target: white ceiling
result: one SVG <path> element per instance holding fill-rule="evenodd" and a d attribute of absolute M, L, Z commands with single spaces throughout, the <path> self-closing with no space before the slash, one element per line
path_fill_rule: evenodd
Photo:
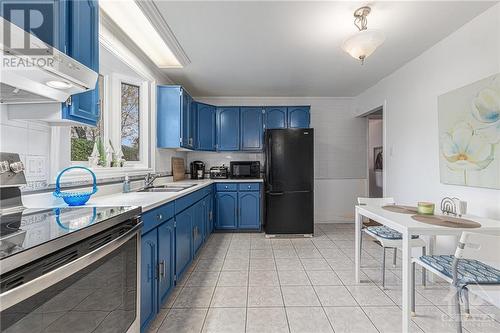
<path fill-rule="evenodd" d="M 355 96 L 371 86 L 451 33 L 494 4 L 494 2 L 463 1 L 449 2 L 422 1 L 414 2 L 378 2 L 372 5 L 372 12 L 368 18 L 368 27 L 383 30 L 386 35 L 386 42 L 362 66 L 341 49 L 342 41 L 357 31 L 353 23 L 353 10 L 367 3 L 361 2 L 217 2 L 168 1 L 154 0 L 160 11 L 191 61 L 184 69 L 166 69 L 166 74 L 175 82 L 184 86 L 195 96 Z"/>

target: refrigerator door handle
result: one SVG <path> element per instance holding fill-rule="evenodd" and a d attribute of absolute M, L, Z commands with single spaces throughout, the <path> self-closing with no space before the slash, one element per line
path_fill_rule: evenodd
<path fill-rule="evenodd" d="M 272 196 L 280 196 L 284 195 L 284 192 L 267 192 L 267 195 Z"/>

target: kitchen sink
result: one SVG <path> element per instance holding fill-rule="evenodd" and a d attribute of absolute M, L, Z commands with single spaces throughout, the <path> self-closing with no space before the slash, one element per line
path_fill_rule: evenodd
<path fill-rule="evenodd" d="M 167 185 L 163 185 L 146 188 L 139 191 L 140 192 L 179 192 L 197 185 L 195 184 L 165 184 Z"/>

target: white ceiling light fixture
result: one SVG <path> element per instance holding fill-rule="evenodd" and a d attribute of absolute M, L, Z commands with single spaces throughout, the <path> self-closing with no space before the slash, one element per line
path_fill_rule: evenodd
<path fill-rule="evenodd" d="M 116 24 L 120 29 L 124 31 L 137 46 L 160 68 L 182 68 L 183 66 L 166 43 L 138 5 L 135 0 L 101 0 L 99 3 L 100 9 L 104 11 Z"/>
<path fill-rule="evenodd" d="M 342 46 L 343 50 L 349 54 L 354 58 L 359 59 L 363 65 L 365 60 L 365 59 L 373 53 L 385 40 L 385 35 L 380 31 L 367 28 L 367 16 L 371 11 L 371 7 L 365 6 L 357 9 L 354 13 L 354 24 L 359 30 L 359 32 L 345 40 Z"/>
<path fill-rule="evenodd" d="M 55 80 L 51 80 L 46 82 L 46 85 L 52 88 L 59 89 L 68 89 L 72 87 L 72 84 L 64 81 Z"/>

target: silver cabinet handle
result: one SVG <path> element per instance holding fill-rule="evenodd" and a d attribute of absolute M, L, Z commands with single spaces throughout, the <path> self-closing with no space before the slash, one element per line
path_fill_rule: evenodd
<path fill-rule="evenodd" d="M 162 214 L 157 214 L 157 220 L 161 220 L 163 218 Z"/>
<path fill-rule="evenodd" d="M 164 279 L 166 275 L 166 267 L 165 260 L 163 260 L 158 264 L 159 278 L 160 281 Z"/>

